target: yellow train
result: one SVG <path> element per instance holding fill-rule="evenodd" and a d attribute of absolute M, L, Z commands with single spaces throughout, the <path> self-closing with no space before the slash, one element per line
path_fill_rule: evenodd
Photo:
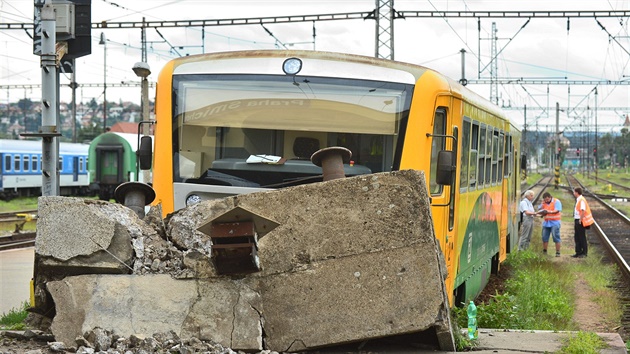
<path fill-rule="evenodd" d="M 451 305 L 460 305 L 478 295 L 509 252 L 516 248 L 518 236 L 517 225 L 520 172 L 519 160 L 520 132 L 498 108 L 453 80 L 422 66 L 353 55 L 326 52 L 277 50 L 230 52 L 183 57 L 169 62 L 160 73 L 157 85 L 153 188 L 165 214 L 201 200 L 319 181 L 323 170 L 308 159 L 314 152 L 324 147 L 342 146 L 351 150 L 352 158 L 343 168 L 347 176 L 406 169 L 425 170 L 430 193 L 435 230 L 449 270 L 446 284 Z"/>

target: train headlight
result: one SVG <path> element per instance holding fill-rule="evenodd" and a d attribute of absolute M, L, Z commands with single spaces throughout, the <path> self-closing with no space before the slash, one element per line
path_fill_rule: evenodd
<path fill-rule="evenodd" d="M 190 194 L 186 199 L 186 206 L 190 206 L 198 203 L 202 200 L 200 196 L 195 194 Z"/>
<path fill-rule="evenodd" d="M 288 75 L 295 75 L 301 70 L 302 66 L 302 62 L 300 59 L 296 58 L 289 58 L 284 61 L 283 66 L 283 71 Z"/>

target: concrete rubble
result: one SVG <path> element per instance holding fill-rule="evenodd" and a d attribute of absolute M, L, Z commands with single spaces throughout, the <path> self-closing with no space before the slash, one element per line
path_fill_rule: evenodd
<path fill-rule="evenodd" d="M 250 352 L 265 350 L 284 352 L 321 348 L 379 338 L 410 335 L 420 342 L 435 342 L 442 350 L 455 350 L 444 281 L 445 265 L 433 232 L 424 172 L 411 170 L 361 176 L 203 202 L 173 213 L 163 221 L 159 207 L 154 207 L 142 221 L 130 209 L 118 204 L 74 198 L 40 197 L 35 273 L 36 317 L 42 327 L 49 325 L 55 340 L 69 347 L 81 347 L 81 338 L 98 329 L 122 338 L 150 338 L 156 333 L 169 333 L 183 340 L 207 341 L 228 348 Z M 257 236 L 257 260 L 260 270 L 241 274 L 218 274 L 211 236 L 197 229 L 237 207 L 277 223 L 277 228 Z"/>

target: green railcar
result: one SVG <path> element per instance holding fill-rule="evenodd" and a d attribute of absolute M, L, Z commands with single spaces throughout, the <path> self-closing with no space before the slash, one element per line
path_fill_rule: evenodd
<path fill-rule="evenodd" d="M 144 174 L 138 172 L 137 161 L 138 137 L 136 134 L 112 132 L 108 132 L 100 135 L 91 142 L 89 149 L 88 169 L 90 173 L 90 188 L 93 193 L 98 194 L 100 200 L 109 200 L 114 198 L 114 192 L 117 186 L 124 182 L 135 181 L 140 181 L 145 183 L 149 183 Z"/>

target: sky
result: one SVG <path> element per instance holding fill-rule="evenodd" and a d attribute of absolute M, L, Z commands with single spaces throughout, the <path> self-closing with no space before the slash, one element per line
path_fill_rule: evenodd
<path fill-rule="evenodd" d="M 572 18 L 568 24 L 566 19 L 533 18 L 528 24 L 526 18 L 503 18 L 481 19 L 479 32 L 477 19 L 451 18 L 407 18 L 394 20 L 394 56 L 396 60 L 427 66 L 455 79 L 462 77 L 461 48 L 466 50 L 465 73 L 468 80 L 491 78 L 488 69 L 478 72 L 490 63 L 492 25 L 497 28 L 498 78 L 593 80 L 624 80 L 630 77 L 630 41 L 628 35 L 628 18 Z M 348 20 L 279 24 L 206 27 L 204 32 L 200 27 L 147 29 L 147 60 L 152 72 L 148 79 L 152 85 L 164 63 L 180 56 L 211 52 L 256 49 L 288 48 L 342 52 L 370 56 L 375 54 L 375 20 Z M 593 85 L 499 85 L 499 106 L 504 106 L 511 119 L 521 127 L 526 121 L 531 130 L 555 131 L 556 102 L 565 109 L 559 113 L 560 123 L 566 131 L 588 129 L 597 118 L 600 130 L 618 131 L 629 111 L 630 86 L 601 85 L 595 97 Z M 126 22 L 163 21 L 248 18 L 296 15 L 307 15 L 373 11 L 376 0 L 204 0 L 92 0 L 92 22 Z M 121 88 L 111 87 L 113 83 L 140 83 L 131 69 L 135 63 L 141 61 L 141 29 L 104 28 L 92 30 L 92 54 L 76 59 L 77 83 L 82 86 L 76 92 L 78 101 L 103 100 L 103 82 L 107 82 L 106 100 L 117 102 L 124 100 L 139 103 L 141 95 L 139 85 Z M 630 10 L 630 0 L 489 0 L 395 0 L 394 9 L 400 11 L 596 11 Z M 33 41 L 24 30 L 0 30 L 0 85 L 39 85 L 41 81 L 40 58 L 33 54 Z M 0 0 L 0 23 L 33 23 L 33 0 Z M 41 88 L 0 88 L 0 103 L 27 98 L 37 101 L 41 99 Z M 62 102 L 71 101 L 70 76 L 62 74 L 60 96 Z M 488 85 L 467 85 L 474 91 L 487 98 L 491 95 Z M 102 32 L 107 40 L 106 46 L 98 44 Z M 156 93 L 152 87 L 149 94 L 152 99 Z"/>

